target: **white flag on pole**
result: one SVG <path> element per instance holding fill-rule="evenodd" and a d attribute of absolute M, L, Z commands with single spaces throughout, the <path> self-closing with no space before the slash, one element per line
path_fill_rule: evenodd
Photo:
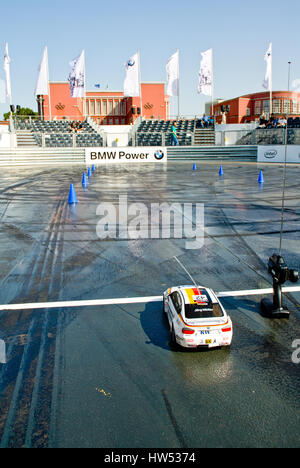
<path fill-rule="evenodd" d="M 140 96 L 140 71 L 139 54 L 138 52 L 131 57 L 129 59 L 125 64 L 125 68 L 126 72 L 124 83 L 124 96 L 131 97 L 136 97 Z"/>
<path fill-rule="evenodd" d="M 40 65 L 38 77 L 36 85 L 35 94 L 36 96 L 41 95 L 48 95 L 49 93 L 49 88 L 48 90 L 49 85 L 48 81 L 49 79 L 48 64 L 48 54 L 47 47 L 45 47 Z"/>
<path fill-rule="evenodd" d="M 11 62 L 8 51 L 8 43 L 6 43 L 4 59 L 4 69 L 6 77 L 6 96 L 11 98 L 11 90 L 10 71 L 10 62 Z"/>
<path fill-rule="evenodd" d="M 179 51 L 177 50 L 169 59 L 166 66 L 167 80 L 167 85 L 166 94 L 170 96 L 179 96 Z"/>
<path fill-rule="evenodd" d="M 270 42 L 269 47 L 265 55 L 264 59 L 266 63 L 266 71 L 264 80 L 262 85 L 263 85 L 264 88 L 270 91 L 272 90 L 272 42 L 271 44 Z"/>
<path fill-rule="evenodd" d="M 83 98 L 85 95 L 85 54 L 83 49 L 81 53 L 77 58 L 70 62 L 70 65 L 72 68 L 68 78 L 71 96 L 77 98 Z"/>
<path fill-rule="evenodd" d="M 203 94 L 208 96 L 212 96 L 213 90 L 213 80 L 212 57 L 212 49 L 208 49 L 207 51 L 201 53 L 201 60 L 199 73 L 198 92 L 199 94 Z"/>

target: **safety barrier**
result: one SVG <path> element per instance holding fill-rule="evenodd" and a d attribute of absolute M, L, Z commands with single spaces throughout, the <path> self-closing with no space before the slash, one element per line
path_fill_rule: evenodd
<path fill-rule="evenodd" d="M 17 165 L 76 164 L 85 164 L 85 148 L 24 148 L 0 149 L 0 166 Z M 230 146 L 225 147 L 219 146 L 196 146 L 174 147 L 168 147 L 168 160 L 221 160 L 250 161 L 255 162 L 257 159 L 257 146 L 252 146 Z"/>
<path fill-rule="evenodd" d="M 168 147 L 168 160 L 199 160 L 197 159 L 206 160 L 226 160 L 247 161 L 251 161 L 256 162 L 257 158 L 257 146 L 253 145 L 243 146 L 235 146 L 199 146 L 177 147 Z"/>
<path fill-rule="evenodd" d="M 0 147 L 0 166 L 12 166 L 21 165 L 25 166 L 46 165 L 56 164 L 54 165 L 77 164 L 84 164 L 85 154 L 85 148 L 51 148 L 47 149 L 37 148 L 23 148 L 1 149 Z"/>

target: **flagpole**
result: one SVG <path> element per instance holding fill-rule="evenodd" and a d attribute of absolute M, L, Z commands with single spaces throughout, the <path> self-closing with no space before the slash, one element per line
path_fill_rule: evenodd
<path fill-rule="evenodd" d="M 272 68 L 273 54 L 273 50 L 271 45 L 271 68 L 270 85 L 270 116 L 271 118 L 272 110 Z"/>
<path fill-rule="evenodd" d="M 263 83 L 263 87 L 267 90 L 269 91 L 269 118 L 271 115 L 273 110 L 272 101 L 272 57 L 273 53 L 272 48 L 272 42 L 269 42 L 269 47 L 265 55 L 264 59 L 267 65 L 266 66 L 266 70 L 265 77 Z"/>
<path fill-rule="evenodd" d="M 140 114 L 142 119 L 143 118 L 143 114 L 142 99 L 142 89 L 141 76 L 141 72 L 140 55 L 140 51 L 138 51 L 138 59 L 139 71 L 139 75 L 140 91 L 140 102 L 141 114 Z"/>
<path fill-rule="evenodd" d="M 281 257 L 282 249 L 283 230 L 284 214 L 285 200 L 286 178 L 286 172 L 287 156 L 288 134 L 288 123 L 287 124 L 286 122 L 285 135 L 285 144 L 284 159 L 283 180 L 282 200 L 281 215 L 280 240 L 279 245 L 279 254 Z M 291 63 L 289 60 L 288 65 L 288 93 L 289 95 L 290 87 L 290 73 Z M 287 108 L 287 112 L 286 121 L 288 122 L 289 114 L 289 104 Z"/>
<path fill-rule="evenodd" d="M 84 55 L 83 57 L 84 61 L 84 90 L 83 107 L 83 111 L 84 119 L 86 120 L 86 102 L 86 76 L 85 59 L 85 52 L 83 49 Z"/>
<path fill-rule="evenodd" d="M 14 123 L 12 109 L 12 96 L 10 93 L 9 97 L 10 107 L 10 118 L 9 116 L 10 122 L 11 130 L 13 133 L 14 129 Z"/>
<path fill-rule="evenodd" d="M 179 120 L 180 110 L 180 100 L 179 83 L 179 49 L 177 49 L 178 56 L 177 65 L 177 71 L 178 83 L 177 82 L 178 89 L 177 87 L 178 91 L 178 111 L 177 120 Z"/>
<path fill-rule="evenodd" d="M 48 91 L 49 107 L 49 119 L 51 122 L 52 118 L 51 102 L 50 88 L 49 75 L 48 78 Z"/>
<path fill-rule="evenodd" d="M 212 111 L 211 115 L 214 116 L 214 106 L 213 102 L 214 96 L 214 79 L 213 62 L 213 51 L 212 49 L 211 56 L 211 62 L 212 78 L 212 104 L 211 108 L 212 106 Z"/>

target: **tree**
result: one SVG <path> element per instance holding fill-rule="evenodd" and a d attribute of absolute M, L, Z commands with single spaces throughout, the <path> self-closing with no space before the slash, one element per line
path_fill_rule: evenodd
<path fill-rule="evenodd" d="M 27 107 L 21 107 L 18 111 L 13 113 L 13 116 L 32 116 L 37 117 L 38 115 L 38 113 Z M 5 120 L 9 120 L 10 112 L 6 112 L 8 113 L 4 113 L 3 116 Z"/>

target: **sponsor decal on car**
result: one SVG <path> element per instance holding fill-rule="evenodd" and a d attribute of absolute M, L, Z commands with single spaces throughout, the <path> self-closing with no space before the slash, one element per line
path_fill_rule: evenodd
<path fill-rule="evenodd" d="M 190 303 L 193 304 L 199 304 L 206 305 L 209 303 L 209 299 L 205 293 L 204 295 L 202 291 L 197 289 L 198 288 L 192 288 L 190 289 L 185 289 L 186 294 L 187 293 L 189 300 Z"/>

